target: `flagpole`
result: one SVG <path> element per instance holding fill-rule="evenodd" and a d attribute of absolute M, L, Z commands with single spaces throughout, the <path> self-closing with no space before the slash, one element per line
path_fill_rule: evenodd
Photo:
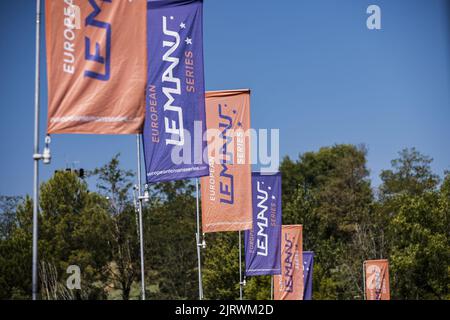
<path fill-rule="evenodd" d="M 203 300 L 203 290 L 202 281 L 201 260 L 201 248 L 202 244 L 200 242 L 200 225 L 199 204 L 199 183 L 198 178 L 195 179 L 196 185 L 196 220 L 197 228 L 196 237 L 197 247 L 198 269 L 198 276 L 199 296 L 199 300 Z"/>
<path fill-rule="evenodd" d="M 363 263 L 363 292 L 364 290 L 363 295 L 363 299 L 366 300 L 366 285 L 365 270 L 365 260 Z"/>
<path fill-rule="evenodd" d="M 34 155 L 33 153 L 34 165 L 33 192 L 33 224 L 32 247 L 32 299 L 36 301 L 38 292 L 38 222 L 39 192 L 39 161 L 41 157 L 39 153 L 39 126 L 40 92 L 40 27 L 41 5 L 40 0 L 36 0 L 36 29 L 35 76 L 35 104 L 34 135 Z"/>
<path fill-rule="evenodd" d="M 271 300 L 273 300 L 274 288 L 274 277 L 272 274 L 271 279 Z"/>
<path fill-rule="evenodd" d="M 241 259 L 242 254 L 241 250 L 241 230 L 237 231 L 239 232 L 239 276 L 240 294 L 240 300 L 243 300 L 243 289 L 242 272 L 242 261 L 241 263 L 242 257 Z"/>
<path fill-rule="evenodd" d="M 142 211 L 142 207 L 141 186 L 141 163 L 140 144 L 141 146 L 140 139 L 140 134 L 136 134 L 137 159 L 137 174 L 138 194 L 139 226 L 140 253 L 141 275 L 141 299 L 145 301 L 145 286 L 144 251 L 143 226 Z"/>

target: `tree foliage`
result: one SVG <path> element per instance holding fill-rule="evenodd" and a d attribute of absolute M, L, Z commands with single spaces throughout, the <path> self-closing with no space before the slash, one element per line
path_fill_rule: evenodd
<path fill-rule="evenodd" d="M 281 162 L 283 211 L 283 224 L 302 224 L 304 228 L 304 250 L 315 251 L 313 299 L 363 299 L 362 264 L 365 259 L 387 258 L 390 263 L 391 297 L 395 299 L 450 299 L 450 172 L 445 172 L 442 179 L 431 170 L 432 159 L 413 149 L 402 150 L 389 168 L 381 172 L 381 185 L 375 189 L 370 183 L 365 146 L 336 145 L 301 154 L 295 161 L 287 157 Z M 95 179 L 97 190 L 89 190 L 87 183 L 71 172 L 61 171 L 41 185 L 39 224 L 39 250 L 41 299 L 139 299 L 140 263 L 136 204 L 133 200 L 133 172 L 121 168 L 118 154 L 106 165 L 89 172 L 89 179 Z M 194 299 L 198 297 L 195 206 L 195 186 L 189 181 L 176 181 L 151 185 L 150 201 L 144 204 L 143 214 L 146 294 L 151 299 Z M 32 198 L 0 196 L 0 299 L 30 299 L 31 285 L 31 272 Z M 204 295 L 206 299 L 235 299 L 239 298 L 238 232 L 206 234 L 206 249 L 202 250 Z M 270 299 L 270 276 L 248 277 L 244 293 L 244 299 Z M 75 264 L 81 269 L 81 290 L 68 290 L 65 284 L 68 276 L 67 267 Z"/>

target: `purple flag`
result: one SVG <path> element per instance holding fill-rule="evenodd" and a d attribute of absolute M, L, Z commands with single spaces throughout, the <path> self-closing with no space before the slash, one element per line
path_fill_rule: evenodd
<path fill-rule="evenodd" d="M 313 268 L 314 256 L 314 252 L 310 251 L 304 251 L 303 254 L 303 268 L 304 290 L 304 295 L 303 300 L 312 300 L 312 292 Z"/>
<path fill-rule="evenodd" d="M 245 231 L 245 250 L 246 272 L 246 276 L 265 275 L 275 275 L 281 273 L 281 226 L 282 222 L 281 193 L 281 177 L 280 173 L 272 175 L 262 175 L 259 173 L 252 173 L 252 196 L 253 228 L 249 230 Z"/>
<path fill-rule="evenodd" d="M 206 148 L 206 141 L 202 138 L 206 130 L 204 89 L 202 12 L 203 0 L 148 0 L 147 5 L 147 45 L 148 67 L 146 93 L 146 115 L 143 132 L 143 138 L 147 183 L 175 180 L 204 176 L 210 174 L 208 165 L 203 159 L 203 152 Z"/>

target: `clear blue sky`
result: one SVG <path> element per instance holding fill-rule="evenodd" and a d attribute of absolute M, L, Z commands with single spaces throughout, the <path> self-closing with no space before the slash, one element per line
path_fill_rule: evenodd
<path fill-rule="evenodd" d="M 247 0 L 204 0 L 204 41 L 206 84 L 208 90 L 219 89 L 252 88 L 252 123 L 254 128 L 280 128 L 281 154 L 297 158 L 299 153 L 338 143 L 365 143 L 369 149 L 368 162 L 374 186 L 379 184 L 379 170 L 390 167 L 390 162 L 402 148 L 415 146 L 422 152 L 434 158 L 433 168 L 439 175 L 450 166 L 450 0 L 293 0 L 289 1 Z M 30 0 L 0 1 L 0 60 L 1 66 L 0 89 L 0 194 L 10 195 L 31 193 L 33 168 L 34 28 L 35 3 Z M 115 153 L 120 152 L 124 168 L 135 169 L 135 136 L 53 135 L 52 148 L 53 161 L 50 166 L 41 166 L 41 177 L 44 181 L 57 169 L 74 165 L 88 169 L 105 164 Z M 380 5 L 382 12 L 382 31 L 371 31 L 366 28 L 366 9 L 370 3 Z M 41 143 L 45 134 L 46 118 L 46 93 L 45 54 L 42 59 L 42 82 Z"/>

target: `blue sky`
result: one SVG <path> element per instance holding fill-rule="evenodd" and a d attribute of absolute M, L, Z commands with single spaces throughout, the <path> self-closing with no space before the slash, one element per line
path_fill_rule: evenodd
<path fill-rule="evenodd" d="M 279 1 L 257 0 L 206 0 L 204 6 L 204 41 L 206 90 L 252 88 L 252 125 L 256 128 L 280 128 L 281 154 L 297 158 L 299 153 L 338 143 L 365 143 L 369 149 L 368 162 L 374 186 L 379 185 L 379 170 L 390 167 L 390 162 L 403 147 L 414 147 L 434 158 L 433 168 L 439 175 L 450 166 L 450 0 L 305 0 Z M 30 0 L 0 1 L 0 59 L 1 67 L 0 88 L 0 195 L 31 194 L 33 167 L 34 27 L 35 3 Z M 52 135 L 52 165 L 41 167 L 41 179 L 45 180 L 57 169 L 74 166 L 90 169 L 104 164 L 119 151 L 125 168 L 135 170 L 135 136 L 65 135 Z M 382 30 L 372 31 L 366 28 L 366 8 L 371 4 L 380 5 L 382 13 Z M 45 49 L 42 41 L 41 138 L 42 145 L 46 127 L 46 96 Z"/>

